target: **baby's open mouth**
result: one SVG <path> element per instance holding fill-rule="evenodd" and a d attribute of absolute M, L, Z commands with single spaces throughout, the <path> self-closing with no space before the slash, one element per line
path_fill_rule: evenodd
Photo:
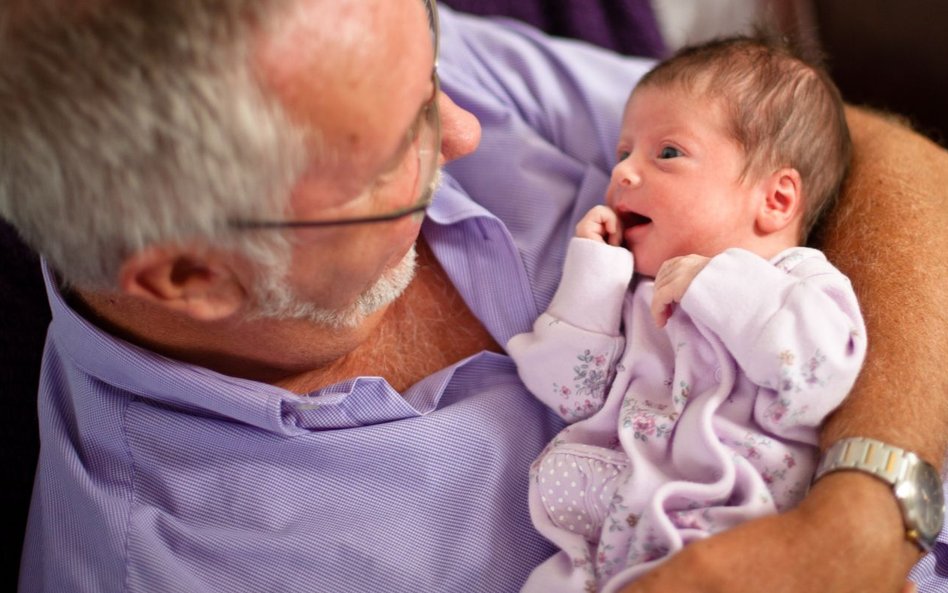
<path fill-rule="evenodd" d="M 622 224 L 625 229 L 629 229 L 638 226 L 647 224 L 651 222 L 651 218 L 635 212 L 628 212 L 620 215 Z"/>

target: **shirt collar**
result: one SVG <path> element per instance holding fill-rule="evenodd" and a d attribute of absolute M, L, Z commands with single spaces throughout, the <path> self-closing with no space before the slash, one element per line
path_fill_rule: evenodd
<path fill-rule="evenodd" d="M 44 280 L 53 317 L 47 341 L 48 355 L 55 354 L 68 358 L 86 378 L 114 386 L 127 396 L 222 416 L 270 431 L 292 434 L 310 430 L 332 429 L 380 423 L 427 414 L 436 408 L 455 371 L 471 359 L 462 361 L 426 378 L 402 393 L 396 391 L 381 377 L 356 377 L 302 396 L 266 383 L 224 375 L 202 367 L 162 356 L 109 334 L 80 315 L 66 302 L 55 274 L 45 259 L 42 263 Z M 469 198 L 449 175 L 445 175 L 443 183 L 428 215 L 435 223 L 448 224 L 475 216 L 494 217 Z"/>

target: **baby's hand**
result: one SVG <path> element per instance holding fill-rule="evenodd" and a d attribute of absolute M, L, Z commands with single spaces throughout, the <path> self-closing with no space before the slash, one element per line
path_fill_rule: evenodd
<path fill-rule="evenodd" d="M 697 275 L 709 262 L 709 258 L 693 254 L 669 259 L 663 263 L 655 279 L 654 292 L 651 307 L 652 315 L 659 327 L 664 327 L 673 312 L 675 303 L 679 303 L 693 280 Z"/>
<path fill-rule="evenodd" d="M 576 237 L 597 240 L 617 247 L 621 242 L 621 232 L 619 219 L 615 212 L 606 206 L 602 205 L 596 205 L 576 224 Z"/>

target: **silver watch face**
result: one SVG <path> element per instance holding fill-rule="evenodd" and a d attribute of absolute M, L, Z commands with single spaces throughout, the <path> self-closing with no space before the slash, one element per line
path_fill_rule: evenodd
<path fill-rule="evenodd" d="M 896 488 L 896 495 L 902 503 L 908 530 L 913 533 L 919 544 L 928 551 L 933 547 L 936 539 L 941 530 L 945 512 L 943 491 L 941 478 L 935 469 L 926 462 L 919 460 Z"/>

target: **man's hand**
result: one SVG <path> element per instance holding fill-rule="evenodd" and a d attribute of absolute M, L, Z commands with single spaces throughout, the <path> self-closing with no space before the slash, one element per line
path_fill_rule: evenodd
<path fill-rule="evenodd" d="M 654 292 L 651 307 L 651 311 L 656 323 L 659 327 L 664 327 L 673 312 L 674 304 L 680 302 L 691 283 L 697 275 L 709 262 L 709 258 L 693 254 L 689 255 L 671 258 L 663 263 L 655 279 Z"/>
<path fill-rule="evenodd" d="M 856 472 L 837 472 L 820 479 L 799 507 L 783 514 L 751 521 L 712 537 L 689 544 L 679 553 L 624 589 L 622 593 L 892 593 L 912 591 L 913 586 L 906 581 L 907 573 L 919 556 L 919 550 L 905 538 L 901 516 L 889 487 L 870 476 Z"/>
<path fill-rule="evenodd" d="M 605 205 L 596 205 L 576 224 L 576 237 L 597 240 L 615 246 L 620 246 L 622 237 L 620 221 L 615 212 Z"/>

